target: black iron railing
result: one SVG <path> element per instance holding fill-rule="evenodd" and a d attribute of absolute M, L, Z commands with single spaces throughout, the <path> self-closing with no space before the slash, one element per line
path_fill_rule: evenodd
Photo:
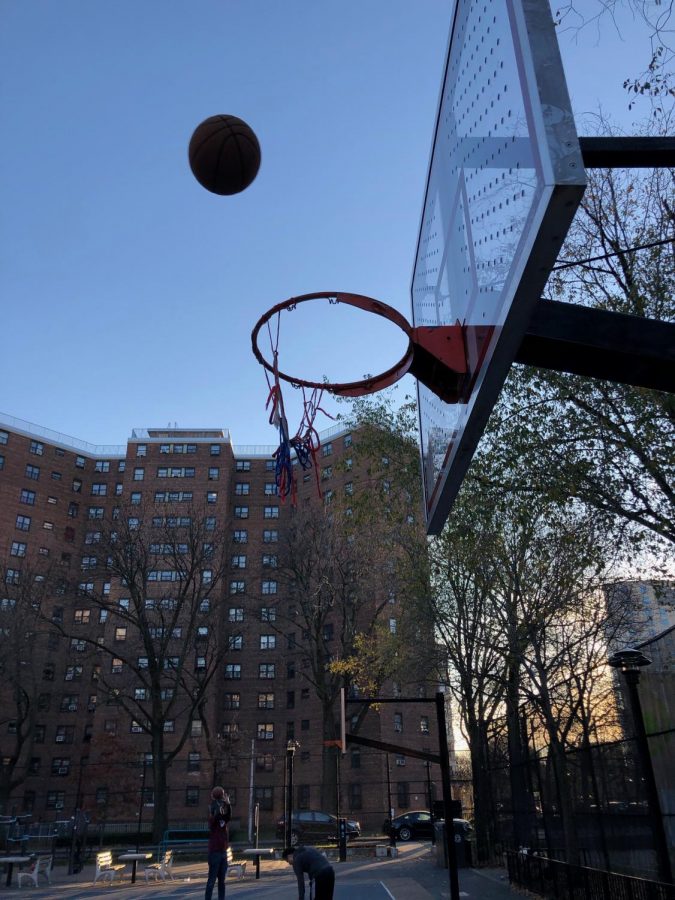
<path fill-rule="evenodd" d="M 568 864 L 560 861 L 520 851 L 505 851 L 510 881 L 546 898 L 558 900 L 675 900 L 675 886 L 622 874 Z"/>

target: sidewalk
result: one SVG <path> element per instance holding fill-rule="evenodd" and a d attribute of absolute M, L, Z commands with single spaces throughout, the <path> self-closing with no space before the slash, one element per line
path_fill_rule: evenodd
<path fill-rule="evenodd" d="M 427 843 L 414 843 L 399 845 L 399 855 L 394 859 L 369 857 L 361 859 L 355 858 L 342 863 L 332 860 L 336 873 L 335 900 L 450 900 L 448 870 L 436 866 L 436 853 Z M 34 897 L 38 900 L 78 900 L 83 897 L 93 900 L 114 896 L 115 900 L 149 900 L 153 897 L 197 900 L 203 898 L 206 879 L 206 862 L 191 862 L 174 864 L 174 881 L 146 882 L 140 863 L 135 885 L 130 884 L 131 867 L 126 868 L 122 881 L 93 883 L 95 866 L 88 863 L 78 875 L 68 875 L 66 866 L 54 868 L 51 886 L 44 884 L 17 889 L 16 869 L 11 888 L 7 888 L 0 873 L 0 898 Z M 261 863 L 259 880 L 255 880 L 255 865 L 249 859 L 244 880 L 227 879 L 227 900 L 268 900 L 297 900 L 297 885 L 292 871 L 284 860 L 264 859 Z M 463 900 L 512 900 L 523 895 L 510 889 L 505 869 L 459 869 L 460 895 Z"/>

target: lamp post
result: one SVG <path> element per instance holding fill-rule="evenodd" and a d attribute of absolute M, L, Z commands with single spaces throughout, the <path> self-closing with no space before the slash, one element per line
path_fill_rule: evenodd
<path fill-rule="evenodd" d="M 636 746 L 646 784 L 648 805 L 660 880 L 669 884 L 673 883 L 668 847 L 659 798 L 638 690 L 640 668 L 650 665 L 652 661 L 638 649 L 627 648 L 611 654 L 608 661 L 609 665 L 622 671 L 627 685 L 633 719 Z"/>
<path fill-rule="evenodd" d="M 288 847 L 292 846 L 292 827 L 293 805 L 293 778 L 294 756 L 296 751 L 300 746 L 297 741 L 292 739 L 287 741 L 286 754 L 287 792 L 287 815 L 285 825 L 285 846 Z"/>

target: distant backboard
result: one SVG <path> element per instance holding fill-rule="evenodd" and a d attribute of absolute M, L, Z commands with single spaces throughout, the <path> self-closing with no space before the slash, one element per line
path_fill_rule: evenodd
<path fill-rule="evenodd" d="M 411 288 L 414 327 L 464 324 L 470 377 L 460 403 L 447 405 L 420 382 L 418 388 L 427 526 L 432 535 L 441 530 L 564 239 L 585 187 L 585 173 L 548 0 L 455 0 L 454 9 Z"/>

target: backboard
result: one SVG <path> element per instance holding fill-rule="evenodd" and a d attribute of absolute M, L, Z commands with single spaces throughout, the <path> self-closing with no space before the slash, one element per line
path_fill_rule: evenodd
<path fill-rule="evenodd" d="M 414 327 L 463 324 L 470 376 L 459 403 L 448 405 L 418 381 L 421 448 L 428 533 L 440 533 L 572 220 L 585 186 L 585 173 L 548 0 L 455 0 L 411 287 Z"/>

